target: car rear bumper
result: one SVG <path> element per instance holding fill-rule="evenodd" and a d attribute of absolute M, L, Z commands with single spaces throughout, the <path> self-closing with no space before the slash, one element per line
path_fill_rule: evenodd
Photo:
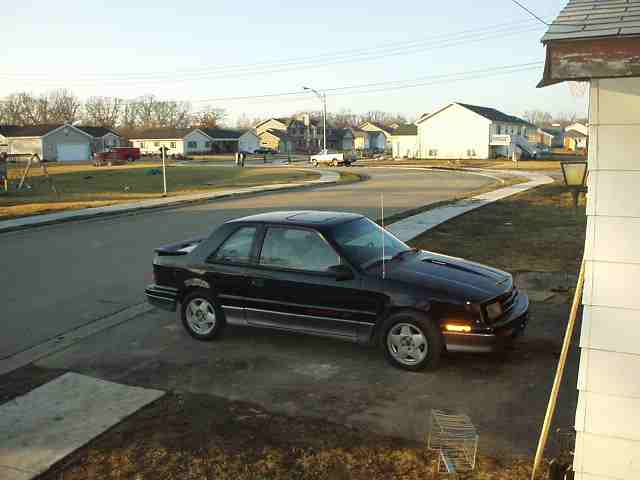
<path fill-rule="evenodd" d="M 148 303 L 156 307 L 169 311 L 175 311 L 177 306 L 179 291 L 174 288 L 152 284 L 146 287 L 145 293 Z"/>
<path fill-rule="evenodd" d="M 469 333 L 443 332 L 447 351 L 454 352 L 462 352 L 485 353 L 499 351 L 512 342 L 516 338 L 522 334 L 528 323 L 529 309 L 529 300 L 526 294 L 519 292 L 517 303 L 512 310 L 508 317 L 500 322 L 493 331 L 485 333 Z"/>

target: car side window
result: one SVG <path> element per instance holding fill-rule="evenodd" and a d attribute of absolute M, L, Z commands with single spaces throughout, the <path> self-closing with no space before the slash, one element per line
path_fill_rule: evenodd
<path fill-rule="evenodd" d="M 341 258 L 336 252 L 317 232 L 301 229 L 296 229 L 273 227 L 267 230 L 264 239 L 259 263 L 264 266 L 284 268 L 317 272 L 328 272 L 329 267 L 341 264 Z"/>
<path fill-rule="evenodd" d="M 209 259 L 216 262 L 233 263 L 249 263 L 251 256 L 251 250 L 256 235 L 257 227 L 242 227 L 233 233 L 218 249 L 214 255 Z"/>

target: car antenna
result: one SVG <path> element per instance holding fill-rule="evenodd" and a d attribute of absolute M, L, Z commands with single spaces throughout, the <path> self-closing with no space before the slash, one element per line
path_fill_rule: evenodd
<path fill-rule="evenodd" d="M 384 195 L 385 194 L 381 193 L 381 224 L 382 228 L 381 232 L 382 236 L 382 279 L 385 279 L 386 274 L 385 267 L 385 232 L 384 227 L 385 229 L 384 222 Z"/>

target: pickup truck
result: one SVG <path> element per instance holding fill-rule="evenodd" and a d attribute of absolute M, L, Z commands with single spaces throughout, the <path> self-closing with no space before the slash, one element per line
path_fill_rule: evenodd
<path fill-rule="evenodd" d="M 98 166 L 109 165 L 107 166 L 118 165 L 122 165 L 140 159 L 140 148 L 124 147 L 115 147 L 103 152 L 99 152 L 94 155 L 94 165 Z"/>
<path fill-rule="evenodd" d="M 311 156 L 309 162 L 315 167 L 321 164 L 324 164 L 332 166 L 340 166 L 338 165 L 350 166 L 356 160 L 354 155 L 334 152 L 325 151 L 321 151 L 319 154 Z"/>

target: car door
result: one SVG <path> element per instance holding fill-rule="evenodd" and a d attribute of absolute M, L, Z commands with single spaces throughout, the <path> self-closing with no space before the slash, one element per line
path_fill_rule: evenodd
<path fill-rule="evenodd" d="M 360 280 L 354 272 L 338 280 L 335 270 L 338 265 L 348 273 L 347 268 L 339 255 L 320 233 L 312 229 L 294 227 L 268 226 L 264 232 L 257 262 L 248 268 L 249 283 L 246 307 L 247 324 L 340 338 L 355 341 L 372 327 L 376 317 L 376 312 L 367 310 L 360 288 Z"/>
<path fill-rule="evenodd" d="M 208 256 L 205 262 L 205 278 L 211 289 L 216 295 L 219 303 L 224 312 L 227 323 L 231 324 L 246 325 L 245 304 L 245 296 L 247 295 L 249 278 L 247 272 L 247 267 L 255 256 L 259 228 L 255 225 L 244 225 L 233 231 L 217 249 Z"/>

